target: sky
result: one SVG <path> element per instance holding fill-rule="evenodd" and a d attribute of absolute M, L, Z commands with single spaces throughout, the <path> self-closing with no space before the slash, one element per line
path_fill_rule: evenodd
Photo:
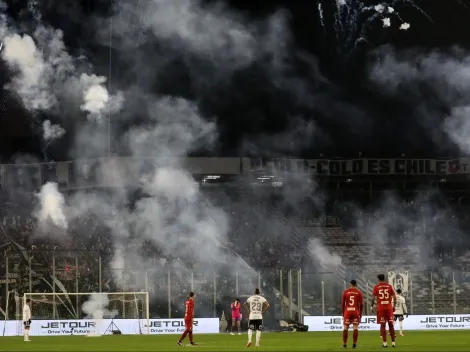
<path fill-rule="evenodd" d="M 137 110 L 142 92 L 182 98 L 195 102 L 206 120 L 216 123 L 218 134 L 215 144 L 192 149 L 190 155 L 259 156 L 316 156 L 321 153 L 332 156 L 355 156 L 358 152 L 373 156 L 413 155 L 418 156 L 451 156 L 466 152 L 456 135 L 443 123 L 455 107 L 455 98 L 447 99 L 436 91 L 437 82 L 408 82 L 409 71 L 403 70 L 397 76 L 392 70 L 400 70 L 402 59 L 412 65 L 434 53 L 444 53 L 435 65 L 458 56 L 461 63 L 469 45 L 465 27 L 470 17 L 470 6 L 460 1 L 392 1 L 395 14 L 385 15 L 374 11 L 358 16 L 351 16 L 361 6 L 378 5 L 377 1 L 360 2 L 349 0 L 350 16 L 335 17 L 340 11 L 334 1 L 202 1 L 193 33 L 179 32 L 164 20 L 145 29 L 142 10 L 148 0 L 121 0 L 127 8 L 114 17 L 114 35 L 108 36 L 113 11 L 110 0 L 83 0 L 64 3 L 58 0 L 32 2 L 9 0 L 6 15 L 15 21 L 21 33 L 32 33 L 38 22 L 36 17 L 39 12 L 41 23 L 62 31 L 66 50 L 78 64 L 108 78 L 106 84 L 112 93 L 120 90 L 133 97 L 126 100 L 126 108 L 110 115 L 113 134 L 109 143 L 114 154 L 126 155 L 126 149 L 121 147 L 121 137 L 128 126 L 146 125 L 145 115 Z M 30 110 L 9 86 L 16 73 L 4 59 L 0 64 L 3 87 L 0 126 L 0 150 L 2 161 L 10 161 L 24 154 L 33 154 L 40 159 L 61 160 L 73 158 L 77 149 L 76 130 L 80 129 L 80 120 L 67 108 Z M 65 136 L 44 145 L 41 127 L 45 120 L 64 120 Z M 176 24 L 186 15 L 180 9 L 186 0 L 173 0 Z M 215 13 L 219 11 L 230 20 L 217 22 L 205 12 L 208 8 Z M 217 42 L 223 34 L 231 38 L 227 48 Z M 383 17 L 391 17 L 392 25 L 384 28 Z M 398 30 L 398 24 L 409 23 L 410 29 Z M 255 38 L 243 39 L 242 35 L 256 32 Z M 129 94 L 131 87 L 139 87 L 139 93 Z M 179 44 L 174 35 L 187 36 Z M 126 41 L 135 42 L 132 48 Z M 208 23 L 215 28 L 204 28 Z M 158 26 L 158 32 L 149 33 Z"/>

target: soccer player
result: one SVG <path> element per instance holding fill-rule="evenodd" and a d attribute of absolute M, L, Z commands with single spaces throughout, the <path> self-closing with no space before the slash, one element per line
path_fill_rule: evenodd
<path fill-rule="evenodd" d="M 194 315 L 194 302 L 195 296 L 194 292 L 190 292 L 188 300 L 185 302 L 186 310 L 184 319 L 185 323 L 185 330 L 183 334 L 181 336 L 177 343 L 178 345 L 182 346 L 182 342 L 188 334 L 189 336 L 190 344 L 196 346 L 194 345 L 198 345 L 193 341 L 193 334 L 192 334 Z"/>
<path fill-rule="evenodd" d="M 30 307 L 31 301 L 30 299 L 27 299 L 25 304 L 23 308 L 23 314 L 24 334 L 24 339 L 25 343 L 30 341 L 29 336 L 31 321 L 32 316 Z"/>
<path fill-rule="evenodd" d="M 408 313 L 405 298 L 401 295 L 402 291 L 398 288 L 396 292 L 397 293 L 396 298 L 397 301 L 395 305 L 395 323 L 398 319 L 399 325 L 400 336 L 404 336 L 403 331 L 403 324 L 404 316 L 408 317 Z"/>
<path fill-rule="evenodd" d="M 263 327 L 263 317 L 264 313 L 268 310 L 270 306 L 268 302 L 265 298 L 260 295 L 260 289 L 256 288 L 253 296 L 250 296 L 244 304 L 244 309 L 246 314 L 249 318 L 248 336 L 248 340 L 247 347 L 250 347 L 252 343 L 252 336 L 253 330 L 256 330 L 256 346 L 258 347 L 260 342 L 261 334 Z"/>
<path fill-rule="evenodd" d="M 235 335 L 233 331 L 233 330 L 235 326 L 236 325 L 238 329 L 238 335 L 241 335 L 241 325 L 240 327 L 241 316 L 240 309 L 241 307 L 239 298 L 237 298 L 232 304 L 231 302 L 232 320 L 231 331 L 231 335 Z"/>
<path fill-rule="evenodd" d="M 342 299 L 343 330 L 343 348 L 347 348 L 348 333 L 350 325 L 353 324 L 353 349 L 357 348 L 358 332 L 358 327 L 362 316 L 363 310 L 363 295 L 361 291 L 357 288 L 357 284 L 356 280 L 351 280 L 350 287 L 343 292 Z"/>
<path fill-rule="evenodd" d="M 397 301 L 395 292 L 392 286 L 385 282 L 385 275 L 380 273 L 377 277 L 379 282 L 373 289 L 373 296 L 371 304 L 371 307 L 374 307 L 375 299 L 377 299 L 377 323 L 380 324 L 380 334 L 382 338 L 384 348 L 388 348 L 387 341 L 387 337 L 386 324 L 388 323 L 392 343 L 392 347 L 395 347 L 394 313 L 395 307 Z"/>

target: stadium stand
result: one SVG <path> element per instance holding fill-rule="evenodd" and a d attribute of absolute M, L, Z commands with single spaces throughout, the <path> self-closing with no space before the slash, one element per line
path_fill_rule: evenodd
<path fill-rule="evenodd" d="M 355 278 L 364 292 L 369 292 L 379 272 L 398 271 L 410 271 L 410 297 L 413 314 L 470 312 L 470 242 L 464 231 L 451 233 L 441 223 L 449 220 L 448 216 L 440 216 L 441 212 L 456 217 L 461 225 L 468 227 L 469 223 L 467 199 L 464 192 L 442 193 L 441 211 L 437 211 L 432 221 L 416 225 L 420 228 L 396 228 L 382 237 L 383 244 L 373 241 L 368 237 L 369 227 L 382 215 L 377 213 L 358 214 L 357 207 L 350 206 L 352 200 L 365 206 L 377 204 L 382 192 L 365 192 L 337 187 L 322 194 L 329 202 L 320 205 L 307 201 L 312 196 L 307 194 L 301 206 L 293 207 L 283 201 L 282 191 L 276 187 L 255 187 L 245 183 L 232 182 L 204 187 L 203 192 L 216 205 L 221 207 L 229 217 L 230 230 L 226 243 L 220 244 L 230 255 L 234 254 L 260 275 L 247 271 L 236 277 L 231 273 L 222 273 L 209 277 L 198 272 L 196 263 L 179 263 L 181 270 L 174 270 L 179 259 L 164 253 L 152 243 L 144 243 L 139 249 L 153 265 L 152 276 L 146 278 L 145 287 L 142 281 L 134 279 L 139 268 L 128 268 L 126 273 L 116 274 L 110 266 L 113 253 L 109 230 L 92 214 L 72 223 L 68 231 L 70 239 L 67 243 L 59 243 L 48 236 L 38 236 L 35 221 L 32 214 L 36 200 L 33 194 L 26 200 L 24 192 L 18 198 L 14 193 L 0 192 L 0 233 L 3 239 L 0 266 L 2 278 L 2 307 L 7 306 L 5 292 L 51 292 L 50 282 L 44 279 L 55 275 L 66 292 L 116 291 L 125 286 L 128 291 L 149 290 L 152 299 L 151 316 L 168 316 L 168 301 L 155 299 L 170 288 L 172 317 L 182 316 L 184 298 L 191 289 L 199 291 L 203 314 L 213 316 L 226 297 L 250 293 L 251 289 L 260 283 L 267 292 L 281 302 L 288 294 L 290 284 L 296 293 L 298 281 L 279 277 L 281 271 L 302 269 L 302 306 L 304 314 L 321 315 L 337 314 L 340 310 L 338 296 L 348 280 Z M 342 260 L 333 266 L 315 261 L 307 245 L 313 239 L 319 239 L 329 253 L 337 254 Z M 414 203 L 417 194 L 405 193 L 398 196 L 392 210 L 398 218 L 401 214 L 421 211 Z M 277 317 L 289 314 L 285 304 L 278 304 Z M 293 305 L 299 304 L 299 295 L 294 293 L 290 296 Z M 388 218 L 393 219 L 394 214 L 387 213 Z M 30 277 L 29 271 L 34 271 L 34 277 Z"/>

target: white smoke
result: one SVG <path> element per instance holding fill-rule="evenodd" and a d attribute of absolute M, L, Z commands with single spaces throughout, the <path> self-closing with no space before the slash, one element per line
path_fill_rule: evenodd
<path fill-rule="evenodd" d="M 99 293 L 92 293 L 87 301 L 83 303 L 82 307 L 82 311 L 89 316 L 94 320 L 102 320 L 106 318 L 114 318 L 118 314 L 118 310 L 109 310 L 108 307 L 110 302 L 107 294 Z"/>
<path fill-rule="evenodd" d="M 80 85 L 83 90 L 83 99 L 84 103 L 80 106 L 81 110 L 87 112 L 89 118 L 100 120 L 102 119 L 104 113 L 109 112 L 113 113 L 119 111 L 122 107 L 124 98 L 121 92 L 118 92 L 115 96 L 110 96 L 108 91 L 104 84 L 105 84 L 107 80 L 106 77 L 93 75 L 82 74 L 80 77 Z"/>
<path fill-rule="evenodd" d="M 384 29 L 385 28 L 387 28 L 391 26 L 391 19 L 387 17 L 382 19 Z"/>
<path fill-rule="evenodd" d="M 405 30 L 405 31 L 409 29 L 410 28 L 410 24 L 405 22 L 401 24 L 399 28 L 401 30 Z"/>
<path fill-rule="evenodd" d="M 135 82 L 131 82 L 129 90 L 112 96 L 106 87 L 107 79 L 78 69 L 75 60 L 67 52 L 61 31 L 41 26 L 30 36 L 8 35 L 2 55 L 14 72 L 13 80 L 9 88 L 18 93 L 29 110 L 59 111 L 69 102 L 89 117 L 81 121 L 80 142 L 93 150 L 104 139 L 101 131 L 94 128 L 94 120 L 102 121 L 105 113 L 119 111 L 122 106 L 127 113 L 117 118 L 127 124 L 125 135 L 115 136 L 116 142 L 127 147 L 133 157 L 131 161 L 119 161 L 118 165 L 106 164 L 94 181 L 98 185 L 106 185 L 118 175 L 134 175 L 134 179 L 129 181 L 122 177 L 131 186 L 140 185 L 144 194 L 136 200 L 121 187 L 112 191 L 112 196 L 104 197 L 80 191 L 71 199 L 67 208 L 56 184 L 45 184 L 38 196 L 41 201 L 38 218 L 42 224 L 50 218 L 59 228 L 67 229 L 67 214 L 70 220 L 91 213 L 110 229 L 114 256 L 110 266 L 116 274 L 121 273 L 120 280 L 115 276 L 116 284 L 122 289 L 128 285 L 122 274 L 124 270 L 138 270 L 137 280 L 144 271 L 161 276 L 162 268 L 147 261 L 142 249 L 151 244 L 169 258 L 168 266 L 186 275 L 188 271 L 187 264 L 198 264 L 198 272 L 211 277 L 231 259 L 224 251 L 229 231 L 229 222 L 224 209 L 216 206 L 203 194 L 200 184 L 194 180 L 187 168 L 185 157 L 195 150 L 213 148 L 218 137 L 215 117 L 205 116 L 197 101 L 167 96 L 157 96 Z M 213 88 L 212 75 L 229 83 L 231 75 L 257 62 L 274 69 L 267 69 L 273 81 L 282 86 L 279 76 L 288 56 L 289 32 L 286 27 L 286 16 L 280 11 L 264 21 L 250 23 L 240 14 L 220 4 L 205 5 L 195 0 L 176 1 L 125 1 L 115 2 L 113 49 L 120 55 L 134 59 L 130 72 L 152 77 L 166 69 L 165 64 L 176 58 L 185 60 L 195 81 L 205 87 Z M 336 265 L 338 261 L 334 254 L 327 256 L 318 240 L 310 243 L 310 251 L 322 265 Z M 149 55 L 144 44 L 152 44 L 155 37 L 164 48 L 159 56 Z M 86 170 L 76 177 L 91 179 L 96 175 L 95 170 Z M 139 99 L 137 104 L 125 98 L 136 92 Z M 73 150 L 77 157 L 88 155 L 80 147 Z M 139 125 L 130 119 L 137 115 L 145 122 Z M 104 27 L 107 46 L 111 27 Z M 208 66 L 209 70 L 199 70 L 198 62 Z M 136 19 L 140 20 L 139 26 L 132 25 Z M 27 48 L 29 55 L 25 58 L 23 54 Z"/>
<path fill-rule="evenodd" d="M 470 151 L 470 141 L 468 134 L 470 127 L 468 116 L 470 104 L 470 86 L 469 82 L 470 74 L 470 54 L 463 50 L 456 48 L 449 52 L 434 51 L 426 54 L 411 52 L 399 53 L 384 47 L 381 52 L 384 56 L 379 65 L 374 65 L 370 71 L 370 79 L 379 86 L 383 93 L 408 101 L 411 106 L 415 107 L 414 114 L 435 140 L 437 146 L 443 142 L 440 135 L 442 131 L 466 153 Z M 432 93 L 423 94 L 419 86 L 427 86 L 427 91 Z M 440 104 L 441 109 L 436 109 L 436 101 Z M 449 113 L 444 112 L 442 108 L 446 109 Z"/>
<path fill-rule="evenodd" d="M 41 189 L 37 195 L 39 202 L 40 208 L 37 210 L 36 215 L 40 226 L 46 226 L 50 220 L 56 226 L 62 229 L 68 229 L 68 224 L 67 219 L 65 215 L 65 200 L 63 196 L 58 189 L 58 184 L 56 183 L 48 182 L 43 185 Z"/>
<path fill-rule="evenodd" d="M 51 108 L 56 102 L 55 96 L 49 89 L 47 78 L 49 68 L 42 54 L 37 48 L 33 38 L 28 35 L 21 36 L 17 34 L 13 34 L 6 37 L 3 42 L 4 46 L 2 56 L 9 66 L 18 73 L 10 84 L 6 87 L 15 91 L 20 96 L 25 107 L 30 110 L 46 110 Z"/>
<path fill-rule="evenodd" d="M 342 259 L 337 253 L 331 252 L 318 238 L 314 238 L 308 241 L 307 249 L 309 253 L 312 257 L 318 266 L 325 270 L 335 270 L 342 266 Z"/>
<path fill-rule="evenodd" d="M 279 64 L 278 58 L 285 57 L 289 40 L 289 31 L 286 27 L 286 15 L 283 11 L 275 13 L 264 20 L 250 23 L 242 14 L 232 10 L 221 2 L 210 4 L 197 0 L 163 1 L 143 1 L 138 4 L 131 0 L 115 2 L 113 21 L 113 32 L 117 43 L 113 44 L 132 60 L 136 61 L 136 71 L 146 73 L 150 69 L 165 69 L 165 65 L 176 59 L 185 61 L 190 71 L 191 77 L 198 84 L 209 87 L 220 80 L 226 81 L 236 72 L 247 68 L 256 62 L 262 62 L 267 69 L 272 64 Z M 142 59 L 141 55 L 128 55 L 136 50 L 136 46 L 143 45 L 147 42 L 154 41 L 155 37 L 167 50 L 159 57 L 154 57 L 151 67 L 146 62 L 142 68 Z M 107 18 L 102 25 L 102 44 L 108 45 L 109 29 L 104 25 L 108 22 Z M 204 62 L 203 66 L 197 63 Z M 208 66 L 209 70 L 203 68 Z"/>
<path fill-rule="evenodd" d="M 58 139 L 62 137 L 65 133 L 65 131 L 60 125 L 56 124 L 52 124 L 50 120 L 45 120 L 43 123 L 43 137 L 45 141 L 50 141 Z"/>
<path fill-rule="evenodd" d="M 4 46 L 1 55 L 13 72 L 14 76 L 12 82 L 6 87 L 17 93 L 28 110 L 35 111 L 54 111 L 61 102 L 75 106 L 85 112 L 89 118 L 100 119 L 103 113 L 110 110 L 114 112 L 120 109 L 124 100 L 120 92 L 111 96 L 104 84 L 107 78 L 81 72 L 77 69 L 74 58 L 70 56 L 64 44 L 62 31 L 39 25 L 31 36 L 27 34 L 21 35 L 9 31 L 3 42 Z"/>

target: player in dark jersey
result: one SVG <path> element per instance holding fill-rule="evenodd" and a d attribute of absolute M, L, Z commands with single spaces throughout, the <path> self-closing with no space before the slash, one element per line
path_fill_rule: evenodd
<path fill-rule="evenodd" d="M 374 307 L 375 299 L 377 299 L 377 323 L 380 324 L 380 334 L 382 338 L 384 348 L 388 347 L 387 342 L 387 337 L 386 326 L 388 322 L 390 336 L 392 341 L 392 347 L 395 347 L 394 313 L 396 301 L 396 294 L 392 286 L 385 282 L 385 275 L 380 273 L 377 277 L 379 282 L 373 289 L 373 296 L 371 304 L 371 307 Z"/>
<path fill-rule="evenodd" d="M 190 343 L 192 345 L 197 345 L 193 340 L 193 336 L 192 332 L 193 328 L 194 312 L 194 302 L 195 296 L 194 292 L 190 292 L 188 300 L 185 302 L 186 310 L 184 319 L 185 325 L 185 330 L 178 341 L 178 345 L 182 346 L 182 342 L 188 334 L 189 337 Z"/>
<path fill-rule="evenodd" d="M 347 348 L 348 333 L 350 325 L 353 324 L 353 349 L 357 348 L 358 332 L 358 327 L 362 316 L 363 310 L 363 295 L 361 291 L 357 287 L 357 283 L 355 280 L 351 280 L 349 288 L 343 292 L 342 299 L 343 330 L 343 347 Z"/>

